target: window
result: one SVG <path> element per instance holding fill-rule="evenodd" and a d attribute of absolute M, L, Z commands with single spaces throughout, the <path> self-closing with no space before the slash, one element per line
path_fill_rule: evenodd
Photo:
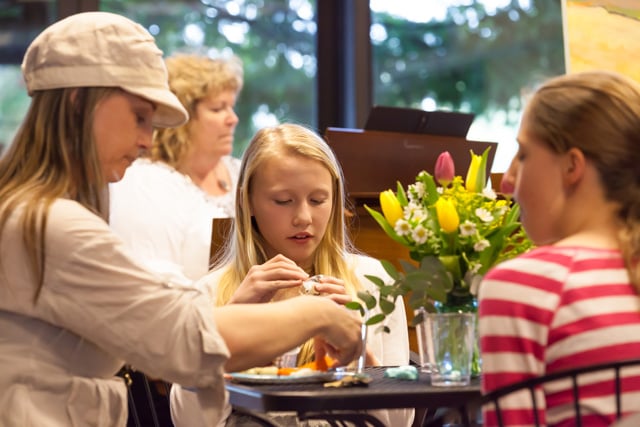
<path fill-rule="evenodd" d="M 150 0 L 100 0 L 101 10 L 122 14 L 145 26 L 154 36 L 159 46 L 167 56 L 177 52 L 199 53 L 213 56 L 234 54 L 242 58 L 244 70 L 244 86 L 237 103 L 236 111 L 240 118 L 235 137 L 234 154 L 240 156 L 251 137 L 261 127 L 283 121 L 292 121 L 314 126 L 316 121 L 316 91 L 315 87 L 316 67 L 315 40 L 316 29 L 315 14 L 315 1 L 303 0 L 236 1 L 230 0 L 192 0 L 179 2 Z"/>
<path fill-rule="evenodd" d="M 477 115 L 468 138 L 500 142 L 493 172 L 504 172 L 515 150 L 515 134 L 526 93 L 547 77 L 565 73 L 562 0 L 442 0 L 423 4 L 414 0 L 370 0 L 368 9 L 366 2 L 337 0 L 85 0 L 73 7 L 89 10 L 99 9 L 125 15 L 145 26 L 154 36 L 166 55 L 178 52 L 193 52 L 214 55 L 236 54 L 244 61 L 245 83 L 236 108 L 240 121 L 236 133 L 234 154 L 239 156 L 257 129 L 283 120 L 307 124 L 322 132 L 326 126 L 361 127 L 372 104 L 473 112 Z M 60 0 L 34 0 L 27 2 L 8 0 L 11 10 L 22 13 L 17 25 L 4 9 L 0 14 L 1 34 L 5 29 L 5 23 L 13 22 L 9 32 L 23 35 L 23 44 L 13 46 L 12 55 L 0 41 L 0 70 L 0 144 L 9 142 L 29 103 L 19 70 L 22 55 L 29 41 L 56 16 L 64 16 L 81 10 L 69 10 L 68 2 Z M 25 5 L 40 5 L 35 14 L 25 14 Z M 21 24 L 34 17 L 39 17 L 36 26 L 26 27 Z"/>
<path fill-rule="evenodd" d="M 6 0 L 0 2 L 0 144 L 0 154 L 11 141 L 26 112 L 30 102 L 21 74 L 20 65 L 23 54 L 29 44 L 41 30 L 54 21 L 57 13 L 56 2 L 52 0 L 38 0 L 28 1 Z"/>
<path fill-rule="evenodd" d="M 476 118 L 469 132 L 468 139 L 500 142 L 493 168 L 494 172 L 504 172 L 516 150 L 515 138 L 525 96 L 538 84 L 549 77 L 565 73 L 565 58 L 563 36 L 562 5 L 560 0 L 522 0 L 517 2 L 496 0 L 443 0 L 419 7 L 415 3 L 409 8 L 409 0 L 371 0 L 372 21 L 371 30 L 374 104 L 411 107 L 432 110 L 438 109 L 476 113 Z"/>

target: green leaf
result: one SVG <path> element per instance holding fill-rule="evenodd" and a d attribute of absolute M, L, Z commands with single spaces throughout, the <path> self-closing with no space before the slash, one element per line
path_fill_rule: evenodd
<path fill-rule="evenodd" d="M 388 315 L 392 313 L 395 309 L 396 303 L 395 305 L 395 301 L 390 301 L 382 299 L 379 302 L 379 304 L 380 308 L 383 314 Z"/>
<path fill-rule="evenodd" d="M 424 182 L 427 194 L 427 202 L 429 206 L 434 205 L 439 198 L 439 194 L 437 191 L 437 186 L 435 181 L 432 175 L 428 173 L 425 173 L 425 177 Z"/>
<path fill-rule="evenodd" d="M 367 309 L 371 310 L 372 309 L 376 306 L 376 300 L 374 296 L 369 292 L 367 291 L 368 292 L 359 291 L 357 294 L 358 298 L 365 303 Z"/>
<path fill-rule="evenodd" d="M 366 278 L 372 282 L 378 287 L 380 287 L 384 286 L 385 282 L 380 278 L 376 276 L 370 275 L 365 275 Z"/>
<path fill-rule="evenodd" d="M 384 269 L 390 277 L 396 280 L 400 277 L 400 273 L 398 271 L 392 263 L 384 259 L 380 261 Z M 402 260 L 401 263 L 402 265 Z"/>
<path fill-rule="evenodd" d="M 368 319 L 365 323 L 367 325 L 373 325 L 379 323 L 380 323 L 385 320 L 386 316 L 383 314 L 379 314 L 381 313 L 377 314 Z"/>
<path fill-rule="evenodd" d="M 408 260 L 400 259 L 399 262 L 406 273 L 417 270 L 417 268 L 414 264 L 407 261 Z"/>
<path fill-rule="evenodd" d="M 366 205 L 364 205 L 365 208 L 381 227 L 389 237 L 390 237 L 395 241 L 403 245 L 407 245 L 407 241 L 402 237 L 398 235 L 388 222 L 384 216 L 380 213 L 370 208 Z"/>
<path fill-rule="evenodd" d="M 397 187 L 396 196 L 401 206 L 404 207 L 408 205 L 408 198 L 407 198 L 405 190 L 400 181 L 396 181 Z"/>

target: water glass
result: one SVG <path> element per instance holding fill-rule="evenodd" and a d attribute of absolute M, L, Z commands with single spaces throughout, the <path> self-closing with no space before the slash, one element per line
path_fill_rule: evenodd
<path fill-rule="evenodd" d="M 414 311 L 415 316 L 421 315 L 422 319 L 416 326 L 416 334 L 418 347 L 419 361 L 419 367 L 421 372 L 430 373 L 430 361 L 433 356 L 433 350 L 431 332 L 431 328 L 429 322 L 429 316 L 427 311 L 422 307 Z"/>
<path fill-rule="evenodd" d="M 431 384 L 435 386 L 461 386 L 468 385 L 470 381 L 475 337 L 475 316 L 471 313 L 433 313 L 428 315 L 428 325 L 431 331 L 432 352 L 430 354 Z"/>

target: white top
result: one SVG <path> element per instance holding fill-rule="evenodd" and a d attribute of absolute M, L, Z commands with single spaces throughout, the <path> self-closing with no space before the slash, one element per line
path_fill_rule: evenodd
<path fill-rule="evenodd" d="M 74 201 L 59 198 L 51 206 L 45 238 L 45 261 L 44 280 L 38 300 L 34 303 L 37 286 L 23 243 L 18 208 L 10 217 L 0 239 L 0 424 L 4 427 L 67 426 L 125 426 L 127 417 L 127 389 L 122 379 L 114 376 L 125 361 L 154 377 L 196 386 L 203 397 L 203 417 L 213 425 L 220 419 L 225 399 L 223 366 L 228 357 L 228 350 L 215 325 L 209 296 L 200 290 L 174 285 L 147 271 L 131 257 L 124 244 L 109 228 L 105 221 Z"/>
<path fill-rule="evenodd" d="M 110 224 L 114 232 L 124 239 L 134 252 L 137 258 L 149 268 L 174 280 L 186 283 L 199 279 L 208 272 L 213 218 L 233 217 L 235 210 L 235 191 L 239 174 L 240 160 L 227 156 L 222 159 L 232 178 L 232 189 L 226 194 L 219 197 L 210 196 L 193 183 L 190 178 L 162 162 L 152 162 L 147 159 L 137 159 L 127 170 L 122 180 L 110 185 Z"/>
<path fill-rule="evenodd" d="M 367 346 L 383 366 L 395 366 L 408 365 L 410 356 L 407 321 L 403 301 L 399 300 L 394 311 L 387 318 L 386 323 L 391 332 L 376 331 L 380 325 L 373 325 L 368 333 Z M 196 394 L 179 386 L 173 385 L 171 392 L 171 413 L 175 427 L 205 427 L 206 425 L 202 417 Z M 364 275 L 371 275 L 380 277 L 387 283 L 392 283 L 392 279 L 388 275 L 378 260 L 367 256 L 352 254 L 348 259 L 352 264 L 354 270 L 364 289 L 375 295 L 379 295 L 378 288 Z M 414 414 L 414 410 L 371 411 L 388 426 L 411 426 Z M 225 267 L 210 273 L 195 284 L 199 289 L 208 290 L 215 302 L 219 279 Z M 379 313 L 378 306 L 371 315 Z M 219 426 L 225 425 L 223 420 Z"/>

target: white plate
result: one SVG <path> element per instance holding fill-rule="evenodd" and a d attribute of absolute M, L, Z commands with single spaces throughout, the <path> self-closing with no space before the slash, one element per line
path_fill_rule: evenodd
<path fill-rule="evenodd" d="M 233 373 L 229 374 L 230 379 L 235 382 L 250 384 L 291 384 L 314 383 L 319 383 L 332 381 L 336 378 L 336 374 L 333 372 L 318 372 L 320 373 L 309 375 L 302 375 L 298 376 L 294 375 L 285 375 L 281 376 L 275 375 L 251 374 L 241 373 Z"/>

